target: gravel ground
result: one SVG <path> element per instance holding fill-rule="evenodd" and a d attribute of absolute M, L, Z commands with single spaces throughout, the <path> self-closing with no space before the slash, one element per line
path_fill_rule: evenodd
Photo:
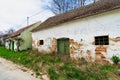
<path fill-rule="evenodd" d="M 31 75 L 32 73 L 33 75 L 33 71 L 30 70 L 22 66 L 17 65 L 13 63 L 10 61 L 6 60 L 2 58 L 0 58 L 0 80 L 41 80 L 37 78 L 36 77 Z"/>

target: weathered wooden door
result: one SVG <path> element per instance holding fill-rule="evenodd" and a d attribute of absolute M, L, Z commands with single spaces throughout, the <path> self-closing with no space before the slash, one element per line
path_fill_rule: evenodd
<path fill-rule="evenodd" d="M 57 39 L 57 52 L 60 54 L 69 54 L 70 53 L 69 44 L 70 46 L 69 39 L 70 38 L 60 38 L 62 39 Z"/>

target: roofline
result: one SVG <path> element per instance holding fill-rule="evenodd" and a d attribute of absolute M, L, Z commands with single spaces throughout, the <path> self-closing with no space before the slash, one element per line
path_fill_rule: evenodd
<path fill-rule="evenodd" d="M 20 29 L 13 33 L 14 34 L 16 33 L 16 35 L 13 35 L 11 33 L 10 37 L 9 35 L 8 38 L 13 38 L 17 36 L 21 35 L 21 33 L 28 29 L 39 22 L 42 22 L 40 21 L 36 22 L 32 24 L 28 25 L 27 26 Z M 17 34 L 16 32 L 20 31 L 21 30 L 23 29 L 23 31 L 21 31 L 21 32 Z M 27 29 L 24 29 L 25 28 Z"/>
<path fill-rule="evenodd" d="M 110 0 L 110 1 L 108 0 L 103 1 L 105 0 L 103 0 L 99 0 L 101 1 L 98 1 L 94 4 L 90 4 L 74 10 L 72 10 L 68 12 L 57 15 L 49 18 L 36 28 L 31 31 L 33 32 L 37 32 L 37 31 L 45 29 L 55 27 L 53 26 L 59 25 L 64 23 L 73 21 L 73 20 L 85 18 L 90 16 L 94 16 L 95 15 L 100 14 L 111 11 L 116 9 L 120 9 L 120 2 L 119 0 L 115 0 L 114 2 L 114 0 Z"/>
<path fill-rule="evenodd" d="M 104 13 L 112 11 L 118 9 L 120 9 L 120 6 L 118 6 L 107 10 L 106 12 L 106 10 L 104 11 L 97 12 L 92 14 L 86 15 L 84 15 L 78 18 L 75 18 L 71 20 L 61 23 L 62 24 L 50 25 L 54 27 L 54 26 L 63 24 L 67 22 L 70 22 L 76 20 L 81 19 L 92 16 Z M 52 28 L 50 27 L 42 29 L 38 30 L 33 31 L 35 30 L 30 31 L 32 32 L 37 32 L 42 30 Z M 55 17 L 54 15 L 53 17 Z M 50 16 L 50 18 L 51 18 L 51 17 Z M 48 19 L 49 19 L 49 18 L 48 17 Z"/>

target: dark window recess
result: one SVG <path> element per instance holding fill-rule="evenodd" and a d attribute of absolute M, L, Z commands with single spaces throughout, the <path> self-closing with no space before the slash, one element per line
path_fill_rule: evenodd
<path fill-rule="evenodd" d="M 40 40 L 40 45 L 43 45 L 44 43 L 44 41 L 42 40 Z"/>
<path fill-rule="evenodd" d="M 109 45 L 109 36 L 96 36 L 95 39 L 95 45 Z"/>

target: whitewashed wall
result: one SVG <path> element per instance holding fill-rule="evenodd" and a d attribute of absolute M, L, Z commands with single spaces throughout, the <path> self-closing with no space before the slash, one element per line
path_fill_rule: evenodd
<path fill-rule="evenodd" d="M 8 49 L 9 49 L 9 42 L 7 40 L 5 43 L 5 48 Z"/>
<path fill-rule="evenodd" d="M 114 10 L 100 14 L 93 16 L 87 17 L 85 18 L 72 21 L 62 24 L 55 26 L 51 28 L 45 29 L 40 31 L 34 32 L 32 33 L 32 37 L 34 41 L 37 41 L 42 39 L 45 40 L 49 38 L 50 39 L 54 38 L 53 37 L 57 38 L 66 37 L 72 39 L 76 40 L 75 41 L 80 43 L 81 39 L 84 40 L 81 42 L 85 44 L 83 45 L 87 46 L 88 49 L 91 49 L 93 53 L 93 57 L 95 52 L 95 45 L 90 45 L 90 42 L 91 44 L 94 40 L 95 35 L 96 36 L 109 35 L 110 38 L 113 38 L 120 37 L 120 9 L 115 9 L 117 10 Z M 109 50 L 108 51 L 108 56 L 110 57 L 114 54 L 120 54 L 120 48 L 118 47 L 120 43 L 119 41 L 119 43 L 115 43 L 114 46 L 110 45 L 112 44 L 111 42 L 109 47 L 108 45 Z M 113 47 L 116 49 L 117 49 L 117 51 L 116 53 L 113 49 L 112 51 Z M 47 44 L 46 42 L 45 44 Z M 37 49 L 37 46 L 36 47 Z M 85 49 L 86 47 L 84 48 Z"/>

